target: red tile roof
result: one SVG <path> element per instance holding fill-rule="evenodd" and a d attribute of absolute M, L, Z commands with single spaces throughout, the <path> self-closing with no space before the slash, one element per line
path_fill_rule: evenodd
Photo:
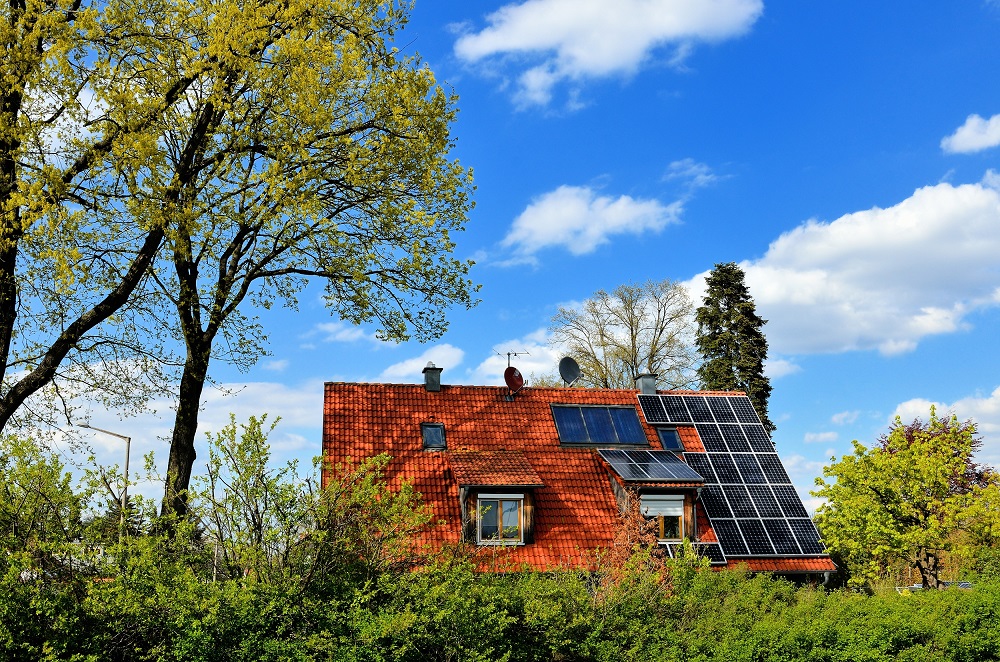
<path fill-rule="evenodd" d="M 537 569 L 560 567 L 589 567 L 596 553 L 611 546 L 620 515 L 607 466 L 593 448 L 561 446 L 551 411 L 552 404 L 635 406 L 637 391 L 565 388 L 524 388 L 511 400 L 505 387 L 442 385 L 439 392 L 428 392 L 422 384 L 337 383 L 325 383 L 323 431 L 323 453 L 333 464 L 385 453 L 393 457 L 385 472 L 390 489 L 409 481 L 443 524 L 427 532 L 426 540 L 434 544 L 455 543 L 462 538 L 459 486 L 534 485 L 534 543 L 510 548 L 487 548 L 484 553 L 499 556 L 511 569 L 525 563 Z M 752 559 L 747 563 L 755 570 L 798 572 L 826 571 L 833 564 L 825 557 L 816 559 Z M 442 423 L 446 429 L 447 451 L 423 450 L 421 422 Z M 705 451 L 694 427 L 677 428 L 686 451 Z M 699 506 L 696 523 L 701 541 L 717 540 L 706 515 Z M 651 449 L 662 449 L 655 430 L 639 417 Z M 730 392 L 684 392 L 702 394 L 734 395 Z"/>
<path fill-rule="evenodd" d="M 519 451 L 460 451 L 448 453 L 448 461 L 460 487 L 479 486 L 504 486 L 543 487 L 542 480 L 532 467 L 523 453 Z"/>

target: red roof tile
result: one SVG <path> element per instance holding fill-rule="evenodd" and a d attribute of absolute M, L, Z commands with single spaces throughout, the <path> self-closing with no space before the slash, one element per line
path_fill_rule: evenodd
<path fill-rule="evenodd" d="M 510 548 L 485 548 L 482 553 L 513 569 L 523 564 L 539 569 L 558 567 L 589 567 L 597 551 L 611 546 L 620 518 L 607 466 L 592 447 L 561 446 L 551 411 L 552 404 L 637 406 L 637 391 L 565 388 L 525 388 L 509 401 L 507 388 L 442 385 L 439 392 L 428 392 L 422 384 L 326 383 L 323 424 L 323 454 L 332 464 L 386 453 L 392 458 L 385 472 L 390 489 L 408 481 L 443 524 L 427 532 L 425 541 L 436 544 L 459 542 L 462 528 L 459 486 L 530 485 L 534 503 L 534 543 Z M 833 564 L 827 559 L 753 559 L 747 564 L 761 571 L 809 572 L 824 571 Z M 428 421 L 445 425 L 447 451 L 423 450 L 420 424 Z M 677 430 L 687 452 L 705 451 L 693 426 L 682 426 Z M 718 540 L 699 504 L 695 521 L 702 541 Z M 651 449 L 661 449 L 656 430 L 639 417 Z M 684 392 L 689 393 L 730 395 L 734 392 Z"/>
<path fill-rule="evenodd" d="M 461 451 L 447 453 L 449 463 L 459 485 L 463 487 L 474 486 L 530 486 L 539 487 L 543 485 L 542 480 L 534 470 L 522 452 L 514 450 L 510 451 Z"/>

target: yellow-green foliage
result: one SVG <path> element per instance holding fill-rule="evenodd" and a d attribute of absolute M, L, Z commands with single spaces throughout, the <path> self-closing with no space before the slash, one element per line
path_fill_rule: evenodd
<path fill-rule="evenodd" d="M 855 440 L 854 452 L 824 468 L 825 479 L 817 479 L 818 490 L 812 493 L 826 501 L 817 512 L 816 523 L 830 552 L 847 565 L 850 584 L 858 586 L 875 583 L 885 578 L 886 571 L 895 561 L 903 561 L 920 571 L 925 584 L 936 584 L 941 552 L 952 549 L 963 532 L 979 531 L 983 537 L 996 531 L 998 516 L 995 478 L 989 475 L 973 480 L 969 475 L 975 443 L 975 425 L 961 424 L 955 417 L 940 419 L 932 408 L 928 424 L 905 426 L 898 418 L 887 436 L 880 445 L 870 449 Z"/>

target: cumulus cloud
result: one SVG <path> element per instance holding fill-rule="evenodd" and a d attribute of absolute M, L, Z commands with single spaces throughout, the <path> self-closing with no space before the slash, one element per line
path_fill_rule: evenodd
<path fill-rule="evenodd" d="M 966 327 L 965 317 L 975 309 L 1000 303 L 1000 192 L 983 184 L 954 185 L 943 183 L 919 189 L 897 205 L 847 214 L 831 222 L 811 220 L 775 239 L 762 259 L 741 263 L 760 314 L 770 321 L 765 329 L 772 352 L 784 355 L 876 349 L 887 356 L 913 350 L 925 336 L 955 332 Z M 687 283 L 697 301 L 703 292 L 705 272 Z"/>
<path fill-rule="evenodd" d="M 900 403 L 890 417 L 890 423 L 897 415 L 905 424 L 917 419 L 927 421 L 932 404 L 935 408 L 939 416 L 954 414 L 961 420 L 971 419 L 977 423 L 980 435 L 983 440 L 983 445 L 979 453 L 978 459 L 1000 469 L 1000 386 L 987 396 L 979 395 L 968 396 L 951 403 L 939 402 L 921 398 L 916 398 Z"/>
<path fill-rule="evenodd" d="M 846 411 L 835 414 L 831 417 L 831 422 L 836 425 L 845 425 L 854 423 L 857 419 L 860 413 L 857 409 L 852 411 Z"/>
<path fill-rule="evenodd" d="M 390 382 L 416 382 L 422 380 L 422 372 L 428 362 L 433 362 L 435 366 L 446 371 L 452 369 L 461 364 L 464 358 L 464 351 L 446 343 L 430 347 L 420 355 L 391 365 L 384 370 L 379 377 L 377 381 Z M 442 381 L 448 381 L 443 374 Z"/>
<path fill-rule="evenodd" d="M 680 201 L 667 205 L 651 199 L 636 199 L 625 195 L 615 198 L 599 195 L 589 187 L 561 186 L 534 199 L 516 219 L 501 245 L 514 251 L 517 261 L 534 261 L 534 254 L 545 248 L 561 247 L 576 255 L 591 253 L 615 235 L 626 234 L 638 235 L 648 232 L 660 232 L 667 224 L 679 222 L 682 205 Z"/>
<path fill-rule="evenodd" d="M 964 124 L 957 129 L 953 134 L 942 139 L 941 144 L 942 150 L 948 153 L 971 153 L 980 151 L 1000 145 L 1000 114 L 993 115 L 990 119 L 985 119 L 977 114 L 973 114 L 968 116 Z"/>
<path fill-rule="evenodd" d="M 765 362 L 764 371 L 767 377 L 775 379 L 799 372 L 801 371 L 801 367 L 790 360 L 774 358 L 776 359 L 769 359 Z"/>
<path fill-rule="evenodd" d="M 511 364 L 519 370 L 530 386 L 530 375 L 538 376 L 555 372 L 559 361 L 563 356 L 558 349 L 549 345 L 549 334 L 545 328 L 540 328 L 524 336 L 500 342 L 492 346 L 492 354 L 469 372 L 471 383 L 493 385 L 504 385 L 503 374 L 507 366 L 507 352 L 519 352 L 517 357 L 511 357 Z"/>
<path fill-rule="evenodd" d="M 630 75 L 651 59 L 658 50 L 666 51 L 665 62 L 678 67 L 695 43 L 720 41 L 736 37 L 747 32 L 764 10 L 762 0 L 528 0 L 505 5 L 487 17 L 488 26 L 479 31 L 463 34 L 455 43 L 455 54 L 469 64 L 486 61 L 502 70 L 507 66 L 518 69 L 514 100 L 521 106 L 549 104 L 556 85 L 567 81 L 576 89 L 588 79 Z"/>
<path fill-rule="evenodd" d="M 826 432 L 815 433 L 811 432 L 805 434 L 803 439 L 804 443 L 830 443 L 835 442 L 838 438 L 838 432 L 828 431 Z"/>

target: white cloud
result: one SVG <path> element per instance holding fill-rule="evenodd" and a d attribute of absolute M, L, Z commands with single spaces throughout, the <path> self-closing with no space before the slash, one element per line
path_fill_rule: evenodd
<path fill-rule="evenodd" d="M 333 321 L 335 322 L 320 323 L 300 336 L 303 340 L 318 337 L 324 342 L 343 342 L 347 343 L 365 340 L 375 343 L 380 342 L 374 333 L 366 332 L 363 328 L 350 325 L 341 321 Z M 311 349 L 316 346 L 311 343 L 301 345 L 301 347 Z"/>
<path fill-rule="evenodd" d="M 468 373 L 472 384 L 503 385 L 503 374 L 508 364 L 507 352 L 518 352 L 520 355 L 510 357 L 510 364 L 517 368 L 530 386 L 530 375 L 538 376 L 555 373 L 559 362 L 563 355 L 558 349 L 550 347 L 548 332 L 543 327 L 520 338 L 508 340 L 495 344 L 492 348 L 493 353 Z"/>
<path fill-rule="evenodd" d="M 767 377 L 771 379 L 777 379 L 792 374 L 794 374 L 801 371 L 801 367 L 793 362 L 785 359 L 769 359 L 765 361 L 764 371 Z"/>
<path fill-rule="evenodd" d="M 488 60 L 500 67 L 507 64 L 523 69 L 517 80 L 515 99 L 521 105 L 543 105 L 551 101 L 554 86 L 565 81 L 578 88 L 586 79 L 630 75 L 652 58 L 656 49 L 668 49 L 663 60 L 678 67 L 694 43 L 723 41 L 746 33 L 764 10 L 760 0 L 528 0 L 519 4 L 508 4 L 486 17 L 489 25 L 481 31 L 462 35 L 455 44 L 455 54 L 470 63 Z"/>
<path fill-rule="evenodd" d="M 810 432 L 805 434 L 803 439 L 804 443 L 830 443 L 835 442 L 838 438 L 838 433 L 833 431 L 829 431 L 827 432 L 814 433 Z"/>
<path fill-rule="evenodd" d="M 924 336 L 954 332 L 966 328 L 965 316 L 976 309 L 997 304 L 1000 281 L 1000 192 L 980 184 L 954 185 L 943 183 L 916 190 L 912 196 L 887 209 L 878 208 L 847 214 L 830 223 L 811 220 L 775 240 L 761 259 L 740 264 L 761 315 L 770 321 L 765 328 L 771 350 L 780 355 L 876 349 L 886 355 L 911 351 Z M 702 299 L 705 272 L 687 283 L 696 301 Z"/>
<path fill-rule="evenodd" d="M 599 196 L 589 187 L 561 186 L 555 190 L 533 199 L 527 208 L 518 216 L 502 243 L 502 247 L 514 250 L 519 261 L 533 261 L 535 253 L 545 248 L 562 246 L 576 256 L 592 252 L 599 246 L 608 242 L 611 236 L 622 234 L 638 235 L 647 232 L 659 232 L 668 224 L 678 222 L 682 207 L 681 202 L 664 205 L 658 201 L 637 199 L 627 196 L 617 197 Z"/>
<path fill-rule="evenodd" d="M 854 423 L 857 419 L 860 413 L 857 409 L 852 411 L 846 411 L 835 414 L 831 417 L 831 422 L 836 425 L 844 425 Z"/>
<path fill-rule="evenodd" d="M 921 398 L 916 398 L 900 403 L 890 417 L 889 424 L 897 415 L 905 423 L 909 423 L 916 419 L 927 421 L 932 404 L 936 409 L 938 416 L 954 414 L 962 421 L 970 419 L 976 422 L 983 444 L 978 456 L 978 460 L 1000 468 L 1000 386 L 987 396 L 975 395 L 962 398 L 952 403 L 937 402 Z"/>
<path fill-rule="evenodd" d="M 452 369 L 461 364 L 464 358 L 464 351 L 446 343 L 430 347 L 420 355 L 391 365 L 384 370 L 379 377 L 377 381 L 390 382 L 415 382 L 422 381 L 422 371 L 426 366 L 428 362 L 433 362 L 435 366 L 446 371 Z M 447 377 L 442 374 L 442 382 L 447 382 Z"/>
<path fill-rule="evenodd" d="M 987 120 L 977 114 L 973 114 L 968 116 L 964 124 L 957 129 L 953 134 L 942 139 L 941 148 L 948 153 L 970 153 L 980 151 L 1000 145 L 1000 114 L 994 115 Z"/>
<path fill-rule="evenodd" d="M 712 185 L 720 179 L 709 166 L 703 163 L 697 162 L 690 158 L 675 161 L 670 164 L 663 178 L 667 180 L 683 180 L 691 190 Z"/>
<path fill-rule="evenodd" d="M 265 370 L 277 372 L 281 372 L 285 370 L 289 365 L 289 361 L 285 359 L 279 360 L 271 360 L 266 362 L 262 367 Z"/>

